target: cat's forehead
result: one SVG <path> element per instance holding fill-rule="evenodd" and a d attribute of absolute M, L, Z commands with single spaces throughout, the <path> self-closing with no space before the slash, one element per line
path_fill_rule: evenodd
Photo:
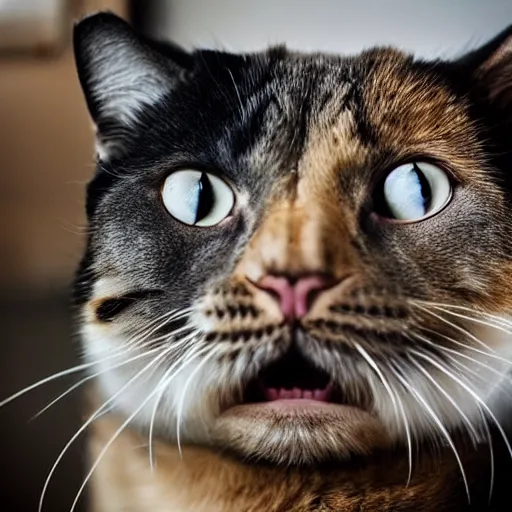
<path fill-rule="evenodd" d="M 422 63 L 397 50 L 384 48 L 370 50 L 352 57 L 318 54 L 282 53 L 279 59 L 273 59 L 267 54 L 255 63 L 272 77 L 264 89 L 259 89 L 259 100 L 274 98 L 261 122 L 267 129 L 258 128 L 259 139 L 253 145 L 253 155 L 258 161 L 266 155 L 274 162 L 285 163 L 287 148 L 297 156 L 285 164 L 305 170 L 315 168 L 315 177 L 321 176 L 322 171 L 392 165 L 397 162 L 422 156 L 441 161 L 454 168 L 461 180 L 482 165 L 476 133 L 466 102 L 453 88 L 450 82 L 436 65 Z M 249 82 L 258 73 L 248 72 Z"/>

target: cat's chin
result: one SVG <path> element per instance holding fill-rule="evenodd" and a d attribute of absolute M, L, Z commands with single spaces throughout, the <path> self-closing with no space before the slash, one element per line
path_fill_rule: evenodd
<path fill-rule="evenodd" d="M 221 448 L 229 450 L 246 459 L 265 461 L 278 464 L 299 464 L 306 465 L 335 460 L 343 460 L 355 455 L 367 455 L 374 451 L 387 448 L 391 445 L 391 440 L 383 424 L 369 412 L 353 406 L 303 399 L 285 399 L 267 402 L 242 404 L 229 408 L 218 417 L 212 431 L 215 441 Z"/>

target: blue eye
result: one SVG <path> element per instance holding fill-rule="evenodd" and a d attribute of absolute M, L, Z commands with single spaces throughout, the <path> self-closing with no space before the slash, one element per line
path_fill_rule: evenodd
<path fill-rule="evenodd" d="M 173 173 L 167 177 L 162 190 L 162 199 L 165 207 L 172 216 L 186 224 L 204 227 L 208 227 L 216 225 L 229 215 L 234 205 L 234 195 L 232 190 L 223 180 L 212 174 L 194 170 L 181 170 Z"/>
<path fill-rule="evenodd" d="M 408 221 L 420 220 L 437 212 L 447 203 L 451 196 L 451 185 L 446 173 L 438 167 L 429 163 L 419 162 L 401 165 L 389 173 L 384 182 L 383 191 L 383 200 L 387 211 L 386 216 L 397 220 Z"/>

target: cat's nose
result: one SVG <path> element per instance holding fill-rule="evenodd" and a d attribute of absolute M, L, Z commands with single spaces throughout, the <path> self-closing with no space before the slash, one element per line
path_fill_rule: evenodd
<path fill-rule="evenodd" d="M 296 278 L 273 275 L 267 275 L 260 279 L 256 284 L 259 288 L 272 296 L 278 301 L 280 308 L 285 320 L 289 322 L 304 317 L 310 309 L 313 303 L 320 293 L 336 284 L 332 278 L 319 274 L 314 274 Z"/>

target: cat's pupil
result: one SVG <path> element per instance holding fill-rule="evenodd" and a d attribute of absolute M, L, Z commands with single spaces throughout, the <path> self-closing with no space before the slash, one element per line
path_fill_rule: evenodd
<path fill-rule="evenodd" d="M 198 182 L 198 199 L 196 216 L 194 224 L 198 222 L 208 215 L 208 213 L 212 210 L 214 201 L 212 187 L 209 179 L 206 173 L 203 172 Z"/>
<path fill-rule="evenodd" d="M 423 200 L 424 211 L 428 212 L 431 204 L 432 196 L 432 191 L 428 180 L 423 172 L 422 172 L 415 162 L 413 165 L 414 171 L 415 171 L 419 181 L 421 189 L 421 193 Z"/>

